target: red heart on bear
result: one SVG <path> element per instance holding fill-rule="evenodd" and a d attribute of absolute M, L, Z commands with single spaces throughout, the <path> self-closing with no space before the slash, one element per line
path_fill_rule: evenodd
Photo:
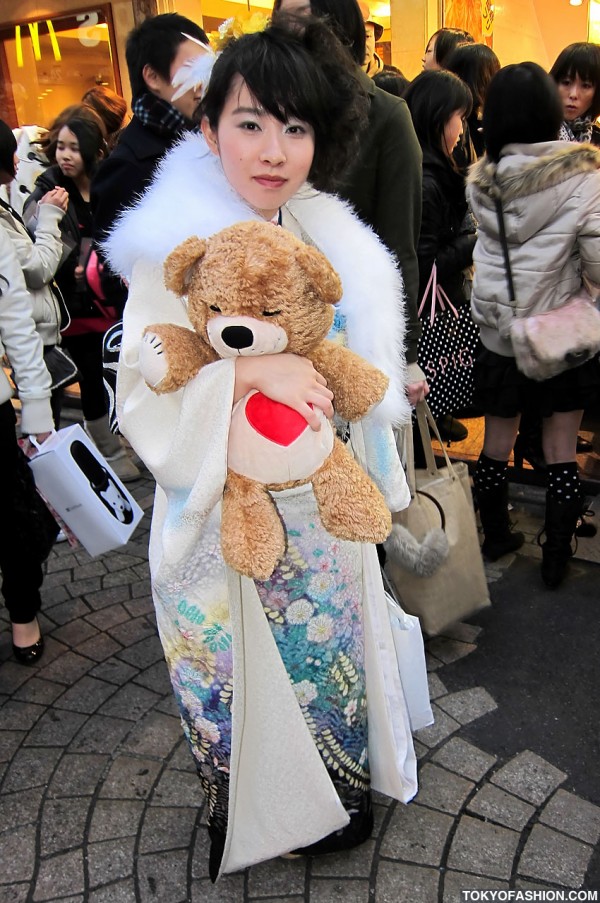
<path fill-rule="evenodd" d="M 290 445 L 308 428 L 307 421 L 298 412 L 286 405 L 268 398 L 257 391 L 248 401 L 245 410 L 248 422 L 261 436 L 281 446 L 286 447 Z"/>

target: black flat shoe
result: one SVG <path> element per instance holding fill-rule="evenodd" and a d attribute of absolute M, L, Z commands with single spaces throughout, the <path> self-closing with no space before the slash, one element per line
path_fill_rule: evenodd
<path fill-rule="evenodd" d="M 13 643 L 12 647 L 13 653 L 19 663 L 27 665 L 33 665 L 39 660 L 44 650 L 44 638 L 40 634 L 40 638 L 35 644 L 25 647 L 18 647 Z"/>
<path fill-rule="evenodd" d="M 578 454 L 587 453 L 592 453 L 594 450 L 593 442 L 587 439 L 580 435 L 578 435 L 577 440 L 576 451 Z"/>

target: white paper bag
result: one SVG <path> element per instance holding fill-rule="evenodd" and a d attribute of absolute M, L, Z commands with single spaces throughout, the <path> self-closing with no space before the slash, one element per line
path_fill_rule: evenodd
<path fill-rule="evenodd" d="M 124 545 L 129 539 L 144 513 L 79 424 L 58 431 L 44 442 L 39 451 L 30 461 L 37 487 L 82 544 L 91 556 L 95 556 Z"/>
<path fill-rule="evenodd" d="M 415 616 L 406 613 L 392 597 L 386 592 L 389 613 L 401 682 L 407 706 L 411 728 L 413 732 L 434 723 L 434 718 L 430 701 L 423 639 L 419 619 Z"/>

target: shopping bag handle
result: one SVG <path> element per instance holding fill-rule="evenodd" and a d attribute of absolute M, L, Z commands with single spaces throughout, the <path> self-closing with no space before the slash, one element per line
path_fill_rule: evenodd
<path fill-rule="evenodd" d="M 419 401 L 415 408 L 417 423 L 425 456 L 426 469 L 430 476 L 437 476 L 439 472 L 436 462 L 430 433 L 430 429 L 440 445 L 447 469 L 453 480 L 457 477 L 441 437 L 434 418 L 426 401 Z M 407 469 L 407 478 L 412 498 L 416 491 L 416 480 L 414 460 L 414 450 L 411 436 L 411 441 L 407 443 L 406 463 Z"/>

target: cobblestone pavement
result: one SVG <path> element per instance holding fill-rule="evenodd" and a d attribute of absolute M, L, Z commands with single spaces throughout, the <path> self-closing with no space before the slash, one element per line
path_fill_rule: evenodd
<path fill-rule="evenodd" d="M 449 694 L 444 684 L 444 666 L 475 650 L 479 628 L 464 623 L 428 643 L 428 662 L 436 722 L 417 734 L 421 791 L 408 808 L 377 795 L 375 837 L 355 852 L 312 860 L 272 861 L 224 879 L 214 887 L 208 879 L 205 819 L 199 784 L 182 736 L 155 627 L 146 553 L 152 495 L 152 481 L 143 478 L 132 491 L 147 513 L 132 542 L 121 550 L 95 559 L 62 543 L 49 558 L 41 622 L 48 646 L 39 667 L 25 668 L 12 660 L 5 612 L 0 645 L 0 902 L 51 901 L 102 903 L 181 903 L 242 903 L 253 900 L 364 903 L 449 903 L 461 900 L 460 889 L 570 889 L 586 887 L 585 875 L 600 834 L 600 809 L 562 788 L 568 776 L 527 749 L 504 762 L 461 739 L 461 728 L 497 707 L 493 698 L 480 686 Z"/>

